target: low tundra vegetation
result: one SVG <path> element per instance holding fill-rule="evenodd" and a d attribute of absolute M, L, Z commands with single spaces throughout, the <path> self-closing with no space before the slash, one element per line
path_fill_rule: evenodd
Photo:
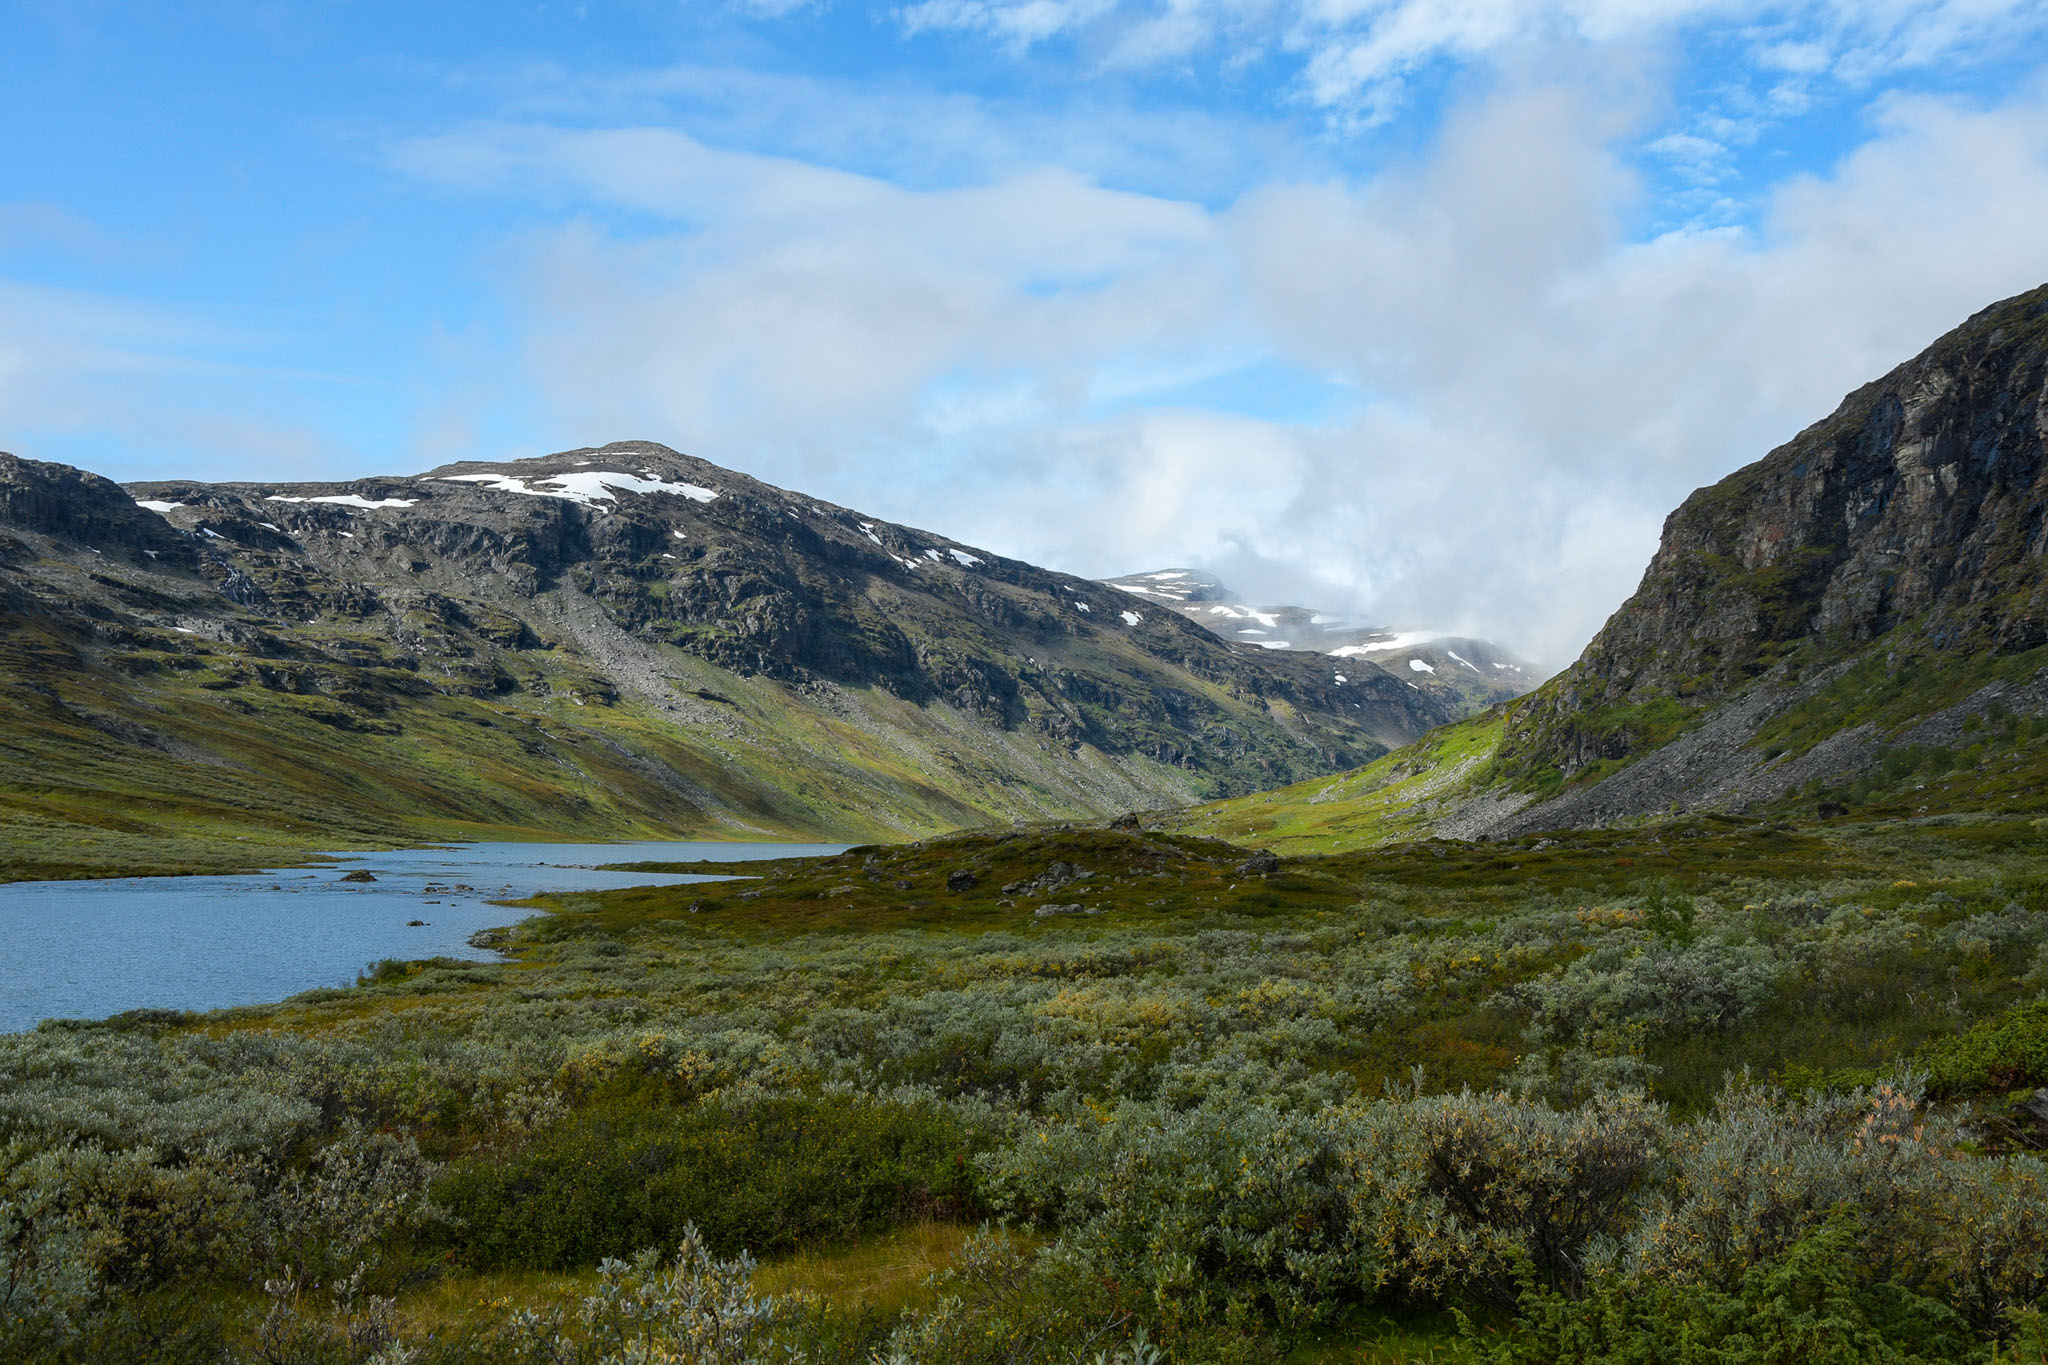
<path fill-rule="evenodd" d="M 2048 871 L 2031 821 L 1949 818 L 1869 827 L 1698 821 L 1498 845 L 1416 844 L 1369 854 L 1277 861 L 1215 841 L 1136 830 L 1050 830 L 952 839 L 744 869 L 733 881 L 559 898 L 514 932 L 512 962 L 380 964 L 357 986 L 204 1017 L 142 1013 L 0 1037 L 0 1357 L 11 1361 L 696 1363 L 845 1362 L 863 1365 L 1341 1361 L 1822 1362 L 2043 1360 L 2048 1253 Z M 888 1280 L 889 1247 L 944 1246 L 914 1277 Z"/>

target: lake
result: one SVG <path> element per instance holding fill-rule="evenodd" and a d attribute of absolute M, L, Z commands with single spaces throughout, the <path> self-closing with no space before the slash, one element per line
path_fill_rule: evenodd
<path fill-rule="evenodd" d="M 370 963 L 383 958 L 497 960 L 498 954 L 467 943 L 478 930 L 515 923 L 530 913 L 489 903 L 549 891 L 596 890 L 717 880 L 700 875 L 599 872 L 594 865 L 637 861 L 750 860 L 835 854 L 842 845 L 680 842 L 608 844 L 485 843 L 386 852 L 334 854 L 332 864 L 251 874 L 0 884 L 0 1032 L 30 1028 L 44 1018 L 98 1018 L 141 1007 L 200 1010 L 277 1000 L 308 989 L 349 984 Z M 355 870 L 372 874 L 374 883 L 343 881 Z"/>

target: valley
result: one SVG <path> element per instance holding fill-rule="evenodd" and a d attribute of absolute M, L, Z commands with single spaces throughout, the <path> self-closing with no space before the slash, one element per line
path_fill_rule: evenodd
<path fill-rule="evenodd" d="M 508 896 L 500 962 L 384 957 L 347 985 L 207 1013 L 145 1008 L 0 1035 L 0 1353 L 22 1361 L 319 1364 L 1281 1365 L 2004 1362 L 2048 1357 L 2048 285 L 1981 311 L 1788 442 L 1674 510 L 1640 586 L 1568 669 L 1532 690 L 1434 691 L 1403 675 L 1482 663 L 1478 643 L 1364 633 L 1329 650 L 1267 648 L 1197 622 L 1263 613 L 1176 569 L 1094 584 L 830 506 L 640 442 L 343 485 L 112 483 L 56 466 L 0 461 L 4 824 L 10 878 L 234 867 L 297 850 L 504 836 L 828 838 L 858 846 L 808 859 L 623 858 L 608 877 L 719 879 Z"/>

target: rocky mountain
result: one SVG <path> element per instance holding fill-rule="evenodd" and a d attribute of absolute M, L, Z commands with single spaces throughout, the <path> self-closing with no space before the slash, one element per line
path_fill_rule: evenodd
<path fill-rule="evenodd" d="M 1641 584 L 1571 667 L 1531 695 L 1336 782 L 1319 782 L 1231 810 L 1311 801 L 1329 807 L 1308 824 L 1332 830 L 1336 807 L 1360 801 L 1381 810 L 1359 837 L 1411 832 L 1501 836 L 1685 810 L 1739 810 L 1796 806 L 1837 816 L 1879 799 L 1910 810 L 1956 801 L 1996 804 L 2000 791 L 2048 777 L 2042 742 L 2048 718 L 2048 285 L 1982 310 L 1913 359 L 1847 396 L 1835 411 L 1762 459 L 1690 497 L 1671 515 Z"/>
<path fill-rule="evenodd" d="M 1335 614 L 1293 605 L 1261 606 L 1250 604 L 1215 579 L 1183 567 L 1102 580 L 1106 585 L 1176 611 L 1224 639 L 1274 650 L 1312 651 L 1343 659 L 1363 659 L 1379 664 L 1445 704 L 1455 715 L 1468 715 L 1527 692 L 1540 681 L 1539 670 L 1490 642 L 1445 632 L 1422 629 L 1398 630 L 1362 624 Z"/>
<path fill-rule="evenodd" d="M 235 829 L 253 843 L 408 837 L 437 822 L 580 833 L 754 832 L 867 839 L 1020 818 L 1087 816 L 1242 792 L 1354 765 L 1451 717 L 1433 696 L 1373 665 L 1231 646 L 1182 618 L 1081 580 L 791 493 L 653 444 L 626 443 L 508 464 L 456 464 L 421 475 L 321 484 L 155 482 L 127 487 L 66 467 L 0 455 L 0 846 L 21 866 L 89 857 L 93 845 L 169 849 L 184 828 Z"/>

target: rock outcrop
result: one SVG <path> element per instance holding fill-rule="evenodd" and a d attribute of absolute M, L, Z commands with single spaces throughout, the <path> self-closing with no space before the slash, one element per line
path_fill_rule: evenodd
<path fill-rule="evenodd" d="M 2048 285 L 1985 309 L 1761 460 L 1692 495 L 1671 515 L 1641 584 L 1571 667 L 1529 695 L 1435 733 L 1366 769 L 1188 813 L 1178 825 L 1240 839 L 1271 837 L 1321 849 L 1421 837 L 1491 839 L 1693 812 L 1764 812 L 1824 819 L 1941 811 L 1949 799 L 1981 812 L 2038 790 L 2048 759 Z"/>
<path fill-rule="evenodd" d="M 1550 767 L 1569 775 L 1600 760 L 1623 760 L 1660 746 L 1716 708 L 1760 686 L 1790 689 L 1825 667 L 1884 640 L 1887 650 L 1930 649 L 1955 656 L 2018 653 L 2048 643 L 2048 538 L 2044 440 L 2048 432 L 2048 285 L 1981 311 L 1911 361 L 1849 395 L 1836 411 L 1760 461 L 1693 495 L 1672 514 L 1641 585 L 1564 675 L 1510 710 L 1501 764 L 1522 777 Z"/>

